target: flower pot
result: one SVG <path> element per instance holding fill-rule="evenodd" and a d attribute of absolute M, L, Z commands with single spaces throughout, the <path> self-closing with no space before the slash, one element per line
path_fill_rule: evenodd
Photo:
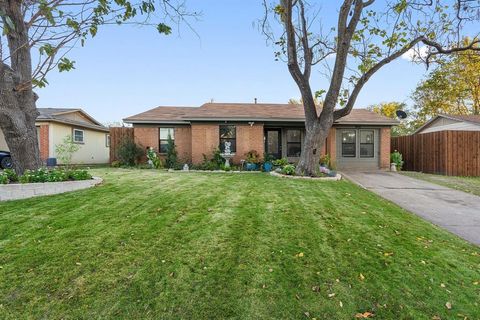
<path fill-rule="evenodd" d="M 258 169 L 258 168 L 257 164 L 253 163 L 246 163 L 246 170 L 249 171 L 254 171 Z"/>
<path fill-rule="evenodd" d="M 265 162 L 263 165 L 263 169 L 265 172 L 269 172 L 271 171 L 273 167 L 272 163 L 268 162 Z"/>

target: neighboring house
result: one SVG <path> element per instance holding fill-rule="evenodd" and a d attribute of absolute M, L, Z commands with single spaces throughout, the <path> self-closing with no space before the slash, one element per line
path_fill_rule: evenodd
<path fill-rule="evenodd" d="M 135 141 L 145 147 L 152 147 L 162 155 L 166 152 L 168 134 L 174 139 L 178 154 L 182 162 L 198 164 L 202 162 L 205 155 L 210 156 L 217 147 L 223 150 L 226 140 L 232 143 L 232 151 L 236 154 L 232 161 L 238 163 L 245 158 L 245 153 L 253 149 L 262 154 L 267 153 L 276 158 L 286 158 L 292 162 L 297 162 L 302 151 L 305 133 L 304 122 L 304 110 L 302 105 L 284 104 L 208 103 L 198 107 L 159 107 L 124 119 L 124 122 L 133 124 Z M 390 132 L 392 126 L 398 124 L 397 121 L 364 109 L 353 109 L 349 115 L 335 122 L 321 153 L 329 155 L 338 168 L 385 169 L 389 167 L 390 157 Z"/>
<path fill-rule="evenodd" d="M 64 138 L 68 135 L 72 136 L 73 141 L 81 146 L 79 150 L 73 156 L 72 163 L 79 164 L 100 164 L 109 162 L 109 129 L 104 126 L 81 109 L 53 108 L 38 108 L 39 114 L 36 121 L 37 135 L 39 141 L 40 155 L 43 162 L 48 158 L 56 158 L 55 149 L 56 145 L 63 143 Z M 0 150 L 8 151 L 4 136 L 0 129 Z"/>
<path fill-rule="evenodd" d="M 422 126 L 415 131 L 414 134 L 423 134 L 432 132 L 445 131 L 480 131 L 480 115 L 451 115 L 441 114 L 434 117 L 428 121 Z"/>

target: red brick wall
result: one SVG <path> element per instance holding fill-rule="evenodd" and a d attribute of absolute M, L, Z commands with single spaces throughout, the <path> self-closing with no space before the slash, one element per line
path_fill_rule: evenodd
<path fill-rule="evenodd" d="M 192 163 L 197 164 L 201 163 L 203 160 L 203 154 L 205 154 L 210 158 L 215 148 L 218 148 L 219 144 L 219 124 L 192 124 L 191 129 L 191 146 L 192 144 L 191 151 Z"/>
<path fill-rule="evenodd" d="M 381 128 L 380 131 L 380 168 L 383 169 L 389 169 L 390 165 L 390 153 L 391 133 L 391 129 L 392 128 L 389 127 L 385 128 Z"/>
<path fill-rule="evenodd" d="M 184 163 L 190 163 L 192 160 L 192 130 L 190 126 L 186 127 L 176 127 L 174 135 L 175 139 L 175 143 L 177 151 L 179 161 L 183 164 Z"/>
<path fill-rule="evenodd" d="M 252 127 L 248 124 L 236 124 L 236 154 L 232 161 L 235 163 L 240 163 L 240 160 L 245 159 L 245 153 L 253 150 L 257 151 L 262 158 L 264 154 L 264 129 L 263 124 L 254 124 Z"/>
<path fill-rule="evenodd" d="M 140 145 L 146 150 L 147 147 L 153 147 L 158 153 L 159 149 L 159 128 L 157 127 L 135 127 L 134 130 L 134 142 Z"/>
<path fill-rule="evenodd" d="M 48 157 L 49 159 L 49 125 L 47 124 L 45 125 L 40 125 L 38 130 L 39 134 L 39 145 L 40 157 L 42 161 L 45 161 Z"/>

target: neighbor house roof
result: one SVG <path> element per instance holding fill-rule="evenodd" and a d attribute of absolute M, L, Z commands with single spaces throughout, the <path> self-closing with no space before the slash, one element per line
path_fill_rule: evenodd
<path fill-rule="evenodd" d="M 39 122 L 45 121 L 48 122 L 56 122 L 79 127 L 108 132 L 110 130 L 99 122 L 88 114 L 83 110 L 79 108 L 37 108 L 39 114 L 36 120 Z M 81 114 L 91 122 L 80 121 L 69 119 L 66 115 L 77 112 Z"/>
<path fill-rule="evenodd" d="M 192 121 L 251 121 L 274 122 L 301 122 L 305 121 L 303 105 L 295 104 L 277 104 L 255 103 L 207 103 L 199 107 L 158 107 L 142 113 L 123 119 L 126 123 L 188 123 Z M 365 109 L 353 109 L 350 114 L 336 121 L 337 124 L 361 124 L 384 125 L 395 125 L 399 123 L 398 121 L 378 114 Z"/>
<path fill-rule="evenodd" d="M 427 128 L 434 122 L 439 118 L 443 118 L 452 120 L 460 122 L 472 123 L 472 124 L 480 126 L 480 115 L 459 115 L 443 114 L 439 114 L 429 120 L 415 131 L 414 134 L 416 133 L 420 133 L 421 132 Z M 448 127 L 446 126 L 443 126 L 447 131 Z M 454 125 L 451 129 L 455 129 Z"/>

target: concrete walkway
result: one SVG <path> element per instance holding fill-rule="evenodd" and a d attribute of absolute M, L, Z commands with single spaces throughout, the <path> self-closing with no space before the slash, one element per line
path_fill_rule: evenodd
<path fill-rule="evenodd" d="M 477 245 L 480 245 L 480 197 L 424 181 L 401 175 L 396 173 L 376 171 L 377 172 L 344 172 L 345 177 L 350 180 L 413 213 Z"/>

